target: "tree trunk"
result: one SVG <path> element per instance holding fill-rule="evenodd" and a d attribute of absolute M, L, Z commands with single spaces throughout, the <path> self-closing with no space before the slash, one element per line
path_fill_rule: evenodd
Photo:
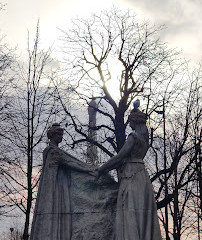
<path fill-rule="evenodd" d="M 124 114 L 119 110 L 121 109 L 118 109 L 116 114 L 115 121 L 115 133 L 117 145 L 117 151 L 118 153 L 123 146 L 125 142 L 126 138 L 125 131 L 125 127 L 126 129 L 124 122 Z"/>
<path fill-rule="evenodd" d="M 28 240 L 29 238 L 29 229 L 30 219 L 30 215 L 32 203 L 32 180 L 31 182 L 32 178 L 32 162 L 31 157 L 28 157 L 28 167 L 27 178 L 28 188 L 27 205 L 26 211 L 25 215 L 26 215 L 24 228 L 23 239 L 24 240 Z"/>

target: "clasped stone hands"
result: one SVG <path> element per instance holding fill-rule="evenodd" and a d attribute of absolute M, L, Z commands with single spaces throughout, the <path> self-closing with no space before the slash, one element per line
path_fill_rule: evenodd
<path fill-rule="evenodd" d="M 94 168 L 89 170 L 89 174 L 95 177 L 96 180 L 100 179 L 99 178 L 103 173 L 100 168 L 101 167 L 96 167 Z"/>

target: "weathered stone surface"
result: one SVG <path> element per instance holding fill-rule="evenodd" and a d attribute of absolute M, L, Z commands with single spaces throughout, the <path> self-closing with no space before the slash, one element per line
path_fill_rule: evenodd
<path fill-rule="evenodd" d="M 118 185 L 113 179 L 106 175 L 99 179 L 99 181 L 95 181 L 95 178 L 85 173 L 80 173 L 72 170 L 71 187 L 71 198 L 72 220 L 72 240 L 79 240 L 83 239 L 87 240 L 104 240 L 102 239 L 111 240 L 113 233 L 115 218 L 115 213 L 118 189 Z"/>

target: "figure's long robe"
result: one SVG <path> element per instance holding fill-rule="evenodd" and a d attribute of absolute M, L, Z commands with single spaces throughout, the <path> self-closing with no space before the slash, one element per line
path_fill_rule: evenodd
<path fill-rule="evenodd" d="M 43 165 L 35 208 L 34 218 L 33 220 L 31 234 L 31 240 L 71 240 L 71 227 L 72 223 L 70 193 L 71 169 L 72 165 L 77 164 L 77 159 L 66 153 L 62 150 L 55 146 L 51 145 L 45 149 L 43 153 Z"/>

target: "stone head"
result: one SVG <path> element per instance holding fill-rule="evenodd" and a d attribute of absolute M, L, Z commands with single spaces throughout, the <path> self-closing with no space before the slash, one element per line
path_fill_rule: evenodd
<path fill-rule="evenodd" d="M 133 130 L 134 130 L 136 126 L 141 124 L 142 126 L 142 124 L 146 125 L 147 115 L 144 113 L 137 109 L 136 111 L 132 110 L 128 118 L 130 126 Z"/>
<path fill-rule="evenodd" d="M 58 145 L 62 140 L 64 129 L 60 127 L 60 124 L 56 123 L 55 123 L 48 129 L 47 134 L 48 139 L 50 139 L 50 142 L 54 144 L 54 145 Z"/>

